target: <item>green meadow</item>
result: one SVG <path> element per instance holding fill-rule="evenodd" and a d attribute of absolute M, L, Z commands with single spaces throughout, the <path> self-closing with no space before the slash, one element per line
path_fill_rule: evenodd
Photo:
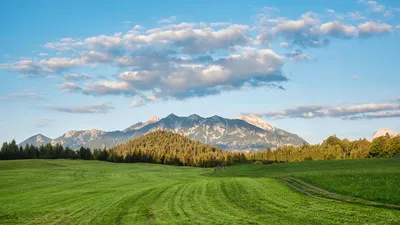
<path fill-rule="evenodd" d="M 374 159 L 365 160 L 308 161 L 304 162 L 266 165 L 239 165 L 219 169 L 214 173 L 212 168 L 204 168 L 182 167 L 140 163 L 124 164 L 90 160 L 18 160 L 0 161 L 0 224 L 400 224 L 400 178 L 400 159 Z M 377 203 L 377 207 L 364 204 L 365 202 Z M 327 193 L 318 191 L 310 186 L 323 189 Z M 327 192 L 341 196 L 331 198 Z M 353 198 L 361 200 L 352 202 Z"/>

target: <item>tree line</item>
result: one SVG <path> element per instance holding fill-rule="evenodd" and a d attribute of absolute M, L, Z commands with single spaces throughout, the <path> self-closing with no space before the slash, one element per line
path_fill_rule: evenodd
<path fill-rule="evenodd" d="M 282 146 L 275 149 L 268 148 L 264 151 L 240 152 L 231 152 L 196 141 L 192 140 L 185 136 L 171 132 L 159 130 L 143 135 L 124 144 L 119 145 L 109 149 L 91 149 L 83 147 L 76 151 L 58 144 L 54 145 L 48 144 L 38 147 L 31 145 L 26 145 L 24 148 L 17 145 L 14 140 L 9 143 L 3 143 L 0 154 L 0 159 L 75 159 L 96 160 L 131 163 L 140 162 L 183 166 L 212 167 L 220 165 L 228 165 L 248 163 L 267 164 L 271 163 L 290 162 L 314 160 L 357 159 L 366 158 L 389 157 L 396 155 L 400 155 L 400 136 L 392 137 L 388 135 L 376 138 L 370 142 L 365 139 L 361 139 L 353 141 L 346 139 L 340 139 L 335 136 L 330 136 L 320 144 L 310 145 L 305 143 L 300 146 Z"/>
<path fill-rule="evenodd" d="M 283 146 L 273 150 L 268 148 L 264 151 L 258 152 L 251 152 L 246 155 L 247 159 L 260 162 L 264 161 L 285 162 L 290 162 L 310 160 L 324 160 L 347 159 L 377 158 L 382 157 L 391 157 L 396 155 L 400 155 L 400 136 L 391 137 L 387 134 L 385 135 L 374 139 L 370 142 L 366 138 L 353 141 L 349 141 L 348 139 L 340 139 L 335 136 L 330 136 L 320 144 L 311 145 L 305 144 L 296 147 L 294 146 Z"/>
<path fill-rule="evenodd" d="M 51 145 L 50 143 L 43 145 L 39 147 L 32 145 L 25 144 L 25 147 L 19 146 L 16 144 L 15 139 L 9 143 L 8 142 L 4 142 L 1 148 L 0 159 L 4 160 L 9 159 L 79 159 L 90 160 L 95 158 L 89 148 L 82 147 L 78 150 L 73 150 L 67 147 L 65 149 L 61 144 Z"/>

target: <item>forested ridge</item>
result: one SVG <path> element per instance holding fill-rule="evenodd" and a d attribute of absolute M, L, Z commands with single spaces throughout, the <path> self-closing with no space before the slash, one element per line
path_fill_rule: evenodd
<path fill-rule="evenodd" d="M 173 165 L 194 166 L 207 167 L 219 165 L 226 165 L 244 162 L 246 161 L 245 154 L 238 152 L 231 152 L 196 141 L 192 140 L 185 136 L 168 131 L 159 130 L 142 136 L 124 144 L 114 147 L 109 153 L 111 159 L 119 161 L 130 162 L 148 162 Z"/>
<path fill-rule="evenodd" d="M 7 142 L 3 143 L 0 154 L 0 159 L 55 159 L 59 158 L 72 159 L 82 159 L 89 160 L 93 159 L 106 161 L 132 163 L 141 162 L 185 166 L 210 167 L 221 165 L 229 165 L 245 163 L 254 163 L 265 164 L 279 162 L 291 162 L 309 160 L 357 159 L 364 158 L 389 157 L 396 155 L 400 155 L 400 136 L 392 137 L 388 135 L 376 138 L 371 142 L 365 139 L 350 141 L 346 139 L 340 139 L 335 136 L 330 136 L 320 144 L 310 145 L 305 143 L 299 147 L 291 146 L 283 146 L 276 149 L 272 149 L 268 148 L 264 151 L 246 152 L 228 151 L 192 140 L 185 136 L 168 131 L 158 130 L 139 137 L 124 144 L 108 149 L 91 149 L 82 147 L 77 151 L 66 148 L 59 144 L 55 145 L 47 144 L 40 147 L 36 147 L 32 145 L 27 145 L 24 147 L 19 147 L 14 140 L 9 143 Z"/>

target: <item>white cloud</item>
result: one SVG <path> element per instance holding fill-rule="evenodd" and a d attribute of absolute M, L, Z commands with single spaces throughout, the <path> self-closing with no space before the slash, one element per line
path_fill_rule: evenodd
<path fill-rule="evenodd" d="M 214 50 L 227 48 L 233 45 L 244 45 L 249 43 L 250 41 L 248 34 L 249 27 L 246 25 L 232 25 L 228 27 L 216 30 L 209 28 L 198 29 L 190 28 L 188 24 L 184 24 L 188 28 L 179 29 L 175 30 L 175 29 L 164 30 L 160 29 L 153 31 L 147 35 L 141 35 L 130 33 L 123 36 L 125 46 L 132 48 L 143 45 L 162 45 L 169 46 L 172 48 L 176 47 L 185 54 L 204 53 Z M 180 26 L 182 24 L 174 25 L 175 26 Z"/>
<path fill-rule="evenodd" d="M 363 16 L 361 12 L 357 11 L 355 12 L 348 12 L 346 16 L 348 18 L 352 20 L 365 20 L 366 18 L 367 17 Z"/>
<path fill-rule="evenodd" d="M 354 120 L 365 119 L 372 119 L 389 118 L 400 118 L 400 111 L 390 111 L 388 112 L 380 112 L 364 114 L 362 115 L 350 116 L 344 119 Z"/>
<path fill-rule="evenodd" d="M 325 11 L 332 14 L 335 13 L 335 10 L 329 9 L 327 10 Z"/>
<path fill-rule="evenodd" d="M 261 10 L 264 12 L 270 13 L 273 12 L 278 12 L 279 10 L 279 8 L 275 7 L 268 6 L 264 6 Z"/>
<path fill-rule="evenodd" d="M 356 75 L 352 75 L 351 78 L 352 80 L 356 80 L 360 79 L 360 76 Z"/>
<path fill-rule="evenodd" d="M 39 56 L 48 56 L 48 53 L 39 53 Z"/>
<path fill-rule="evenodd" d="M 129 82 L 138 89 L 146 90 L 152 89 L 160 80 L 163 76 L 161 71 L 148 71 L 144 70 L 142 71 L 127 71 L 120 74 L 119 77 L 122 81 Z"/>
<path fill-rule="evenodd" d="M 145 29 L 140 25 L 135 25 L 133 28 L 133 30 L 138 30 Z"/>
<path fill-rule="evenodd" d="M 120 94 L 144 97 L 145 95 L 138 91 L 153 92 L 156 98 L 166 99 L 170 98 L 179 99 L 217 94 L 223 91 L 239 89 L 249 86 L 253 87 L 275 85 L 275 82 L 284 82 L 288 80 L 281 72 L 281 67 L 283 64 L 283 58 L 269 49 L 262 49 L 245 52 L 238 54 L 232 54 L 227 57 L 214 61 L 210 65 L 199 64 L 183 63 L 179 60 L 166 62 L 171 66 L 160 70 L 141 70 L 127 71 L 122 73 L 118 76 L 119 80 L 111 82 L 107 81 L 103 81 L 91 84 L 87 84 L 83 90 L 84 94 L 101 95 Z"/>
<path fill-rule="evenodd" d="M 88 64 L 95 63 L 105 63 L 113 61 L 112 56 L 108 54 L 94 51 L 82 51 L 77 58 L 59 57 L 54 57 L 47 59 L 43 59 L 38 61 L 34 61 L 30 59 L 25 59 L 12 63 L 0 64 L 0 69 L 7 69 L 18 72 L 24 76 L 22 77 L 49 77 L 49 74 L 57 73 L 75 68 L 80 66 L 84 66 Z"/>
<path fill-rule="evenodd" d="M 305 54 L 300 50 L 296 50 L 294 51 L 293 51 L 289 53 L 285 54 L 285 58 L 286 57 L 294 61 L 309 61 L 313 59 L 309 56 Z"/>
<path fill-rule="evenodd" d="M 274 21 L 275 25 L 271 29 L 270 33 L 273 38 L 280 37 L 284 37 L 286 40 L 291 42 L 291 45 L 296 45 L 300 47 L 323 47 L 329 44 L 329 40 L 324 38 L 321 34 L 319 27 L 320 21 L 318 15 L 312 12 L 304 13 L 298 20 L 289 20 L 282 18 Z M 268 22 L 272 20 L 269 18 Z"/>
<path fill-rule="evenodd" d="M 393 32 L 392 31 L 392 26 L 384 23 L 368 22 L 358 25 L 358 33 L 360 37 L 368 37 L 374 35 L 381 35 L 389 33 Z"/>
<path fill-rule="evenodd" d="M 310 13 L 306 13 L 308 14 L 303 14 L 299 20 L 285 20 L 278 24 L 274 27 L 272 29 L 272 33 L 276 35 L 283 34 L 290 35 L 295 34 L 299 32 L 304 31 L 311 27 L 311 26 L 316 24 L 318 23 L 318 19 L 312 16 L 314 15 Z"/>
<path fill-rule="evenodd" d="M 71 113 L 78 113 L 89 114 L 102 113 L 106 113 L 111 112 L 109 111 L 115 108 L 105 103 L 100 103 L 98 104 L 92 104 L 73 106 L 58 106 L 50 107 L 49 109 L 62 112 Z"/>
<path fill-rule="evenodd" d="M 84 88 L 82 88 L 83 92 L 84 93 L 90 95 L 121 95 L 121 94 L 129 96 L 133 96 L 138 94 L 138 93 L 129 83 L 122 81 L 98 81 L 100 82 L 86 84 Z"/>
<path fill-rule="evenodd" d="M 158 21 L 157 23 L 161 24 L 162 23 L 172 23 L 176 21 L 176 16 L 172 16 L 168 18 L 163 18 Z"/>
<path fill-rule="evenodd" d="M 230 23 L 224 22 L 217 22 L 213 23 L 210 23 L 210 26 L 213 27 L 227 26 L 231 24 Z"/>
<path fill-rule="evenodd" d="M 396 103 L 371 103 L 367 104 L 359 104 L 338 106 L 320 105 L 308 105 L 298 106 L 291 108 L 286 109 L 282 111 L 274 112 L 252 113 L 253 114 L 260 116 L 277 119 L 292 118 L 301 118 L 308 119 L 324 117 L 328 117 L 346 119 L 357 119 L 397 117 L 397 115 L 400 109 L 400 104 Z"/>
<path fill-rule="evenodd" d="M 389 10 L 385 11 L 384 16 L 385 17 L 389 18 L 394 16 L 393 15 L 392 11 Z"/>
<path fill-rule="evenodd" d="M 94 49 L 112 50 L 120 47 L 121 45 L 121 38 L 119 34 L 115 34 L 114 36 L 110 36 L 102 35 L 94 37 L 86 38 L 85 40 L 85 44 L 88 44 L 89 48 Z"/>
<path fill-rule="evenodd" d="M 281 42 L 280 45 L 281 48 L 288 48 L 289 46 L 290 45 L 286 42 Z"/>
<path fill-rule="evenodd" d="M 336 20 L 326 23 L 322 24 L 320 27 L 321 32 L 325 35 L 331 36 L 344 38 L 348 38 L 352 37 L 356 35 L 356 28 L 353 26 L 345 25 Z"/>
<path fill-rule="evenodd" d="M 62 77 L 66 80 L 86 80 L 91 79 L 94 77 L 92 76 L 91 76 L 85 73 L 78 74 L 70 73 L 72 74 L 67 74 Z"/>
<path fill-rule="evenodd" d="M 128 105 L 131 107 L 138 107 L 142 106 L 146 104 L 146 101 L 142 98 L 140 98 L 140 99 L 132 101 L 131 104 Z"/>
<path fill-rule="evenodd" d="M 58 72 L 64 70 L 70 69 L 71 68 L 76 67 L 82 64 L 82 61 L 78 58 L 58 57 L 54 57 L 49 59 L 39 61 L 39 64 L 43 67 L 45 67 L 41 69 L 46 72 Z"/>
<path fill-rule="evenodd" d="M 382 5 L 375 1 L 369 0 L 371 1 L 366 1 L 365 4 L 367 4 L 369 7 L 371 11 L 376 12 L 384 12 L 385 8 L 386 7 Z"/>
<path fill-rule="evenodd" d="M 59 40 L 62 42 L 67 43 L 72 43 L 77 41 L 71 38 L 63 38 Z"/>
<path fill-rule="evenodd" d="M 159 31 L 168 30 L 181 30 L 191 28 L 193 28 L 197 25 L 194 23 L 181 22 L 183 23 L 175 24 L 170 24 L 166 25 L 161 28 L 157 28 L 153 29 L 153 31 L 148 30 L 147 33 L 154 33 Z"/>
<path fill-rule="evenodd" d="M 44 47 L 60 51 L 70 51 L 78 47 L 82 47 L 85 43 L 81 41 L 77 41 L 71 38 L 64 38 L 60 39 L 60 42 L 50 42 L 45 44 Z"/>
<path fill-rule="evenodd" d="M 63 92 L 65 92 L 69 93 L 81 91 L 82 89 L 78 84 L 71 82 L 68 82 L 58 85 L 59 88 L 62 89 Z"/>
<path fill-rule="evenodd" d="M 19 100 L 40 100 L 45 98 L 42 96 L 42 92 L 41 90 L 33 89 L 27 89 L 22 92 L 16 92 L 8 94 L 4 96 L 0 96 L 0 100 L 10 100 L 14 101 Z"/>
<path fill-rule="evenodd" d="M 82 64 L 91 63 L 102 63 L 111 62 L 113 59 L 111 55 L 105 53 L 93 51 L 84 51 L 80 53 L 80 60 Z"/>
<path fill-rule="evenodd" d="M 37 62 L 31 61 L 33 60 L 23 59 L 25 60 L 21 60 L 13 64 L 6 64 L 7 67 L 14 71 L 16 71 L 22 74 L 39 74 L 43 72 L 45 72 L 44 71 L 40 64 Z"/>

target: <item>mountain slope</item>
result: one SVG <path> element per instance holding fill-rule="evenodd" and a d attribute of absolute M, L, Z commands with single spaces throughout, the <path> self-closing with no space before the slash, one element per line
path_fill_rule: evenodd
<path fill-rule="evenodd" d="M 26 144 L 37 146 L 46 145 L 46 144 L 51 142 L 52 139 L 45 136 L 41 134 L 37 134 L 27 139 L 19 144 L 19 146 L 25 147 Z"/>
<path fill-rule="evenodd" d="M 69 147 L 73 149 L 77 149 L 81 147 L 82 146 L 87 146 L 87 143 L 99 139 L 101 139 L 106 132 L 100 130 L 93 129 L 89 130 L 82 130 L 80 131 L 72 130 L 57 138 L 51 141 L 51 144 L 54 145 L 58 143 L 64 146 L 65 147 Z"/>
<path fill-rule="evenodd" d="M 388 128 L 381 128 L 377 130 L 373 135 L 371 140 L 375 139 L 376 138 L 382 136 L 386 136 L 384 135 L 389 134 L 390 137 L 394 137 L 395 136 L 400 135 L 400 133 L 394 131 Z"/>
<path fill-rule="evenodd" d="M 97 148 L 112 147 L 126 142 L 137 137 L 152 131 L 159 130 L 166 130 L 185 135 L 191 139 L 207 144 L 220 147 L 227 150 L 262 150 L 268 147 L 275 147 L 285 145 L 300 145 L 306 141 L 298 136 L 273 126 L 253 115 L 248 117 L 238 117 L 241 119 L 229 119 L 218 116 L 214 116 L 205 118 L 195 114 L 186 117 L 182 117 L 172 114 L 162 119 L 155 117 L 144 123 L 138 123 L 122 131 L 118 131 L 106 132 L 93 129 L 84 131 L 71 131 L 51 141 L 52 144 L 59 143 L 66 147 L 76 149 L 82 146 L 93 148 Z"/>

